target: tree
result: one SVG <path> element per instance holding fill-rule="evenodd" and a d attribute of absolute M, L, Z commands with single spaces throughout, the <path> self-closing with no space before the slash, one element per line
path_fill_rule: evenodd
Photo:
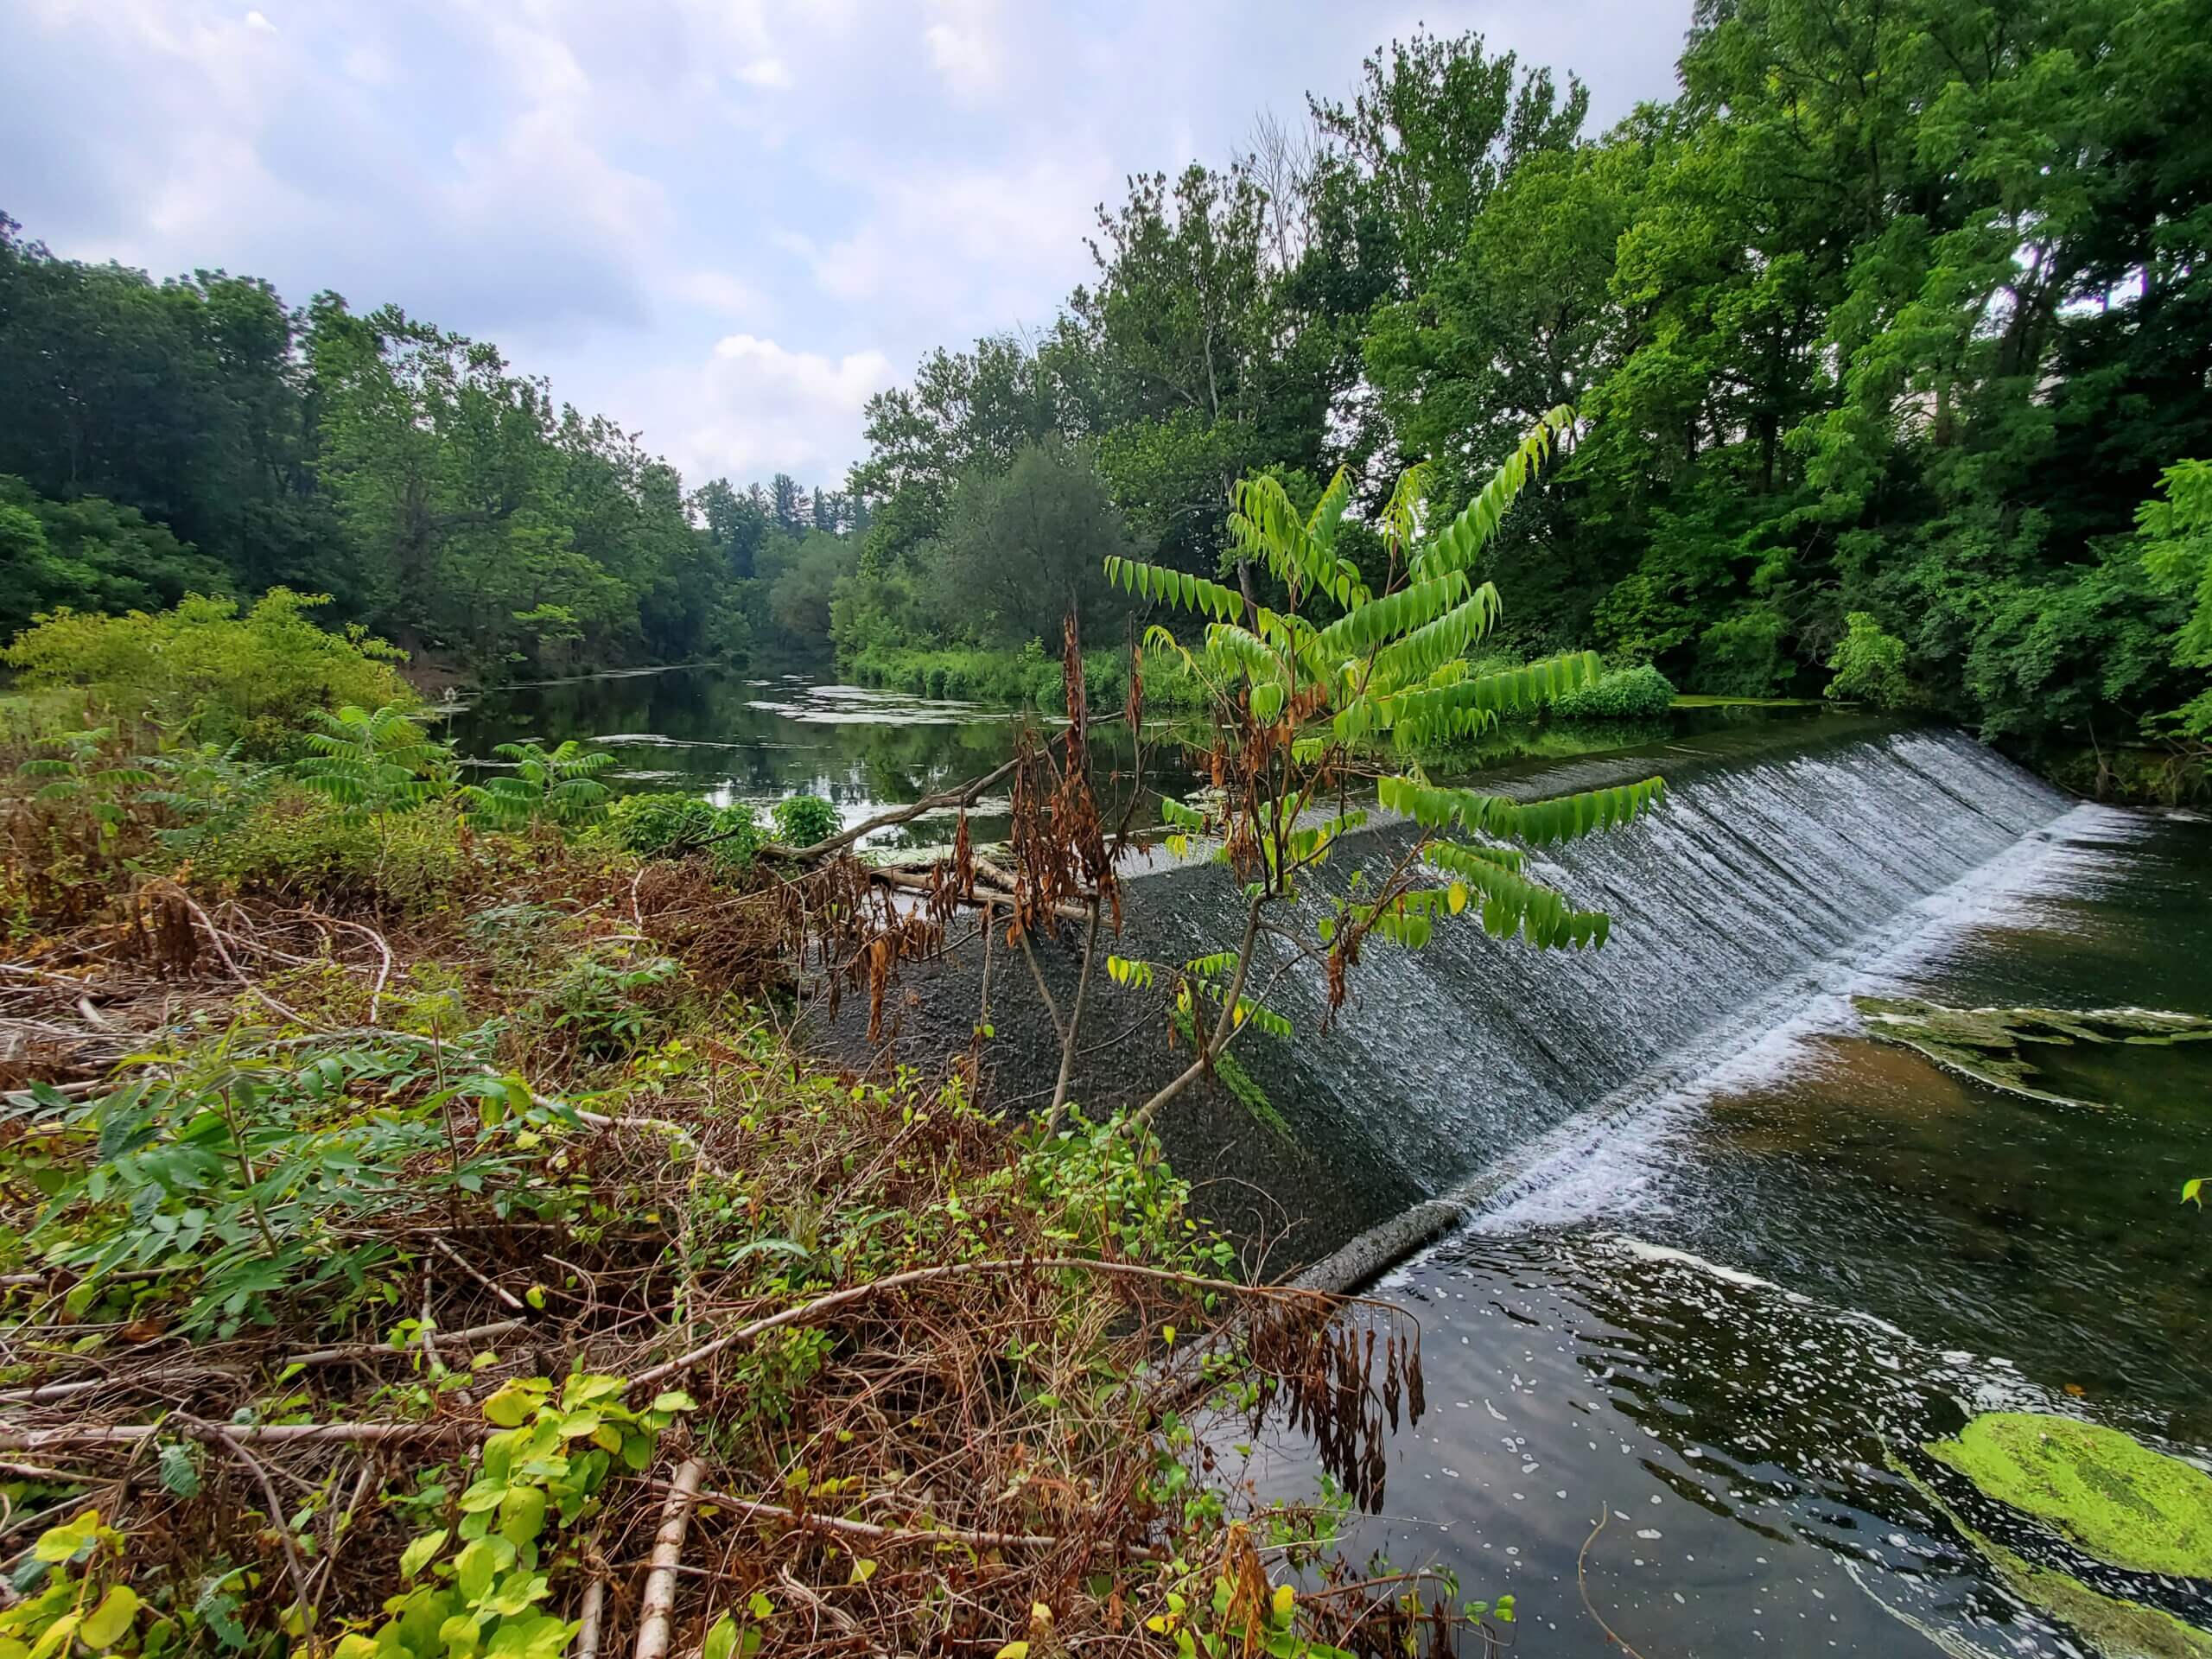
<path fill-rule="evenodd" d="M 796 537 L 807 527 L 811 512 L 806 492 L 787 474 L 778 473 L 772 480 L 771 489 L 774 524 L 785 535 Z"/>
<path fill-rule="evenodd" d="M 230 573 L 134 510 L 94 496 L 64 503 L 41 498 L 20 479 L 0 475 L 0 639 L 29 626 L 35 615 L 62 607 L 93 613 L 162 609 L 177 603 L 187 592 L 221 594 L 230 588 Z"/>
<path fill-rule="evenodd" d="M 2161 483 L 2162 497 L 2145 501 L 2137 512 L 2142 563 L 2160 591 L 2183 598 L 2189 606 L 2188 615 L 2173 637 L 2173 660 L 2177 668 L 2212 671 L 2212 462 L 2190 459 L 2167 468 Z M 2212 687 L 2200 687 L 2188 701 L 2167 717 L 2180 733 L 2200 746 L 2199 763 L 2212 756 Z"/>
<path fill-rule="evenodd" d="M 839 582 L 852 574 L 858 565 L 858 550 L 845 538 L 814 531 L 798 543 L 787 564 L 779 570 L 769 590 L 768 607 L 771 618 L 788 643 L 807 650 L 820 650 L 830 639 L 832 601 Z"/>
<path fill-rule="evenodd" d="M 1122 608 L 1102 574 L 1106 560 L 1132 552 L 1128 532 L 1093 462 L 1082 448 L 1049 439 L 1019 450 L 1005 473 L 973 473 L 956 487 L 942 532 L 918 551 L 915 563 L 925 601 L 947 635 L 1006 647 L 1054 637 L 1063 617 L 1074 616 L 1096 636 L 1109 611 Z"/>
<path fill-rule="evenodd" d="M 1178 651 L 1208 687 L 1219 730 L 1214 767 L 1224 787 L 1217 805 L 1163 801 L 1165 820 L 1183 838 L 1205 833 L 1244 887 L 1246 922 L 1234 946 L 1173 964 L 1109 957 L 1109 975 L 1122 985 L 1164 988 L 1191 1030 L 1195 1058 L 1129 1120 L 1140 1124 L 1220 1061 L 1246 1028 L 1287 1035 L 1287 1022 L 1267 1005 L 1272 986 L 1303 964 L 1320 969 L 1337 1008 L 1364 950 L 1421 947 L 1438 921 L 1465 914 L 1491 934 L 1541 947 L 1602 945 L 1609 923 L 1530 875 L 1517 842 L 1551 843 L 1630 821 L 1661 799 L 1661 779 L 1534 802 L 1434 785 L 1417 770 L 1394 770 L 1378 757 L 1391 737 L 1415 743 L 1480 733 L 1505 709 L 1537 707 L 1595 682 L 1600 668 L 1594 653 L 1576 653 L 1502 672 L 1471 671 L 1465 653 L 1491 631 L 1501 605 L 1496 587 L 1471 575 L 1503 518 L 1573 423 L 1571 410 L 1551 410 L 1459 514 L 1430 536 L 1421 533 L 1425 475 L 1418 467 L 1403 477 L 1386 511 L 1392 579 L 1376 592 L 1337 550 L 1353 488 L 1340 470 L 1311 512 L 1300 513 L 1275 479 L 1263 474 L 1240 481 L 1233 529 L 1241 552 L 1266 569 L 1287 597 L 1281 611 L 1254 606 L 1229 588 L 1166 567 L 1116 559 L 1108 574 L 1134 596 L 1208 618 L 1204 646 L 1186 649 L 1155 626 L 1147 647 Z M 1311 937 L 1287 906 L 1325 867 L 1338 838 L 1367 821 L 1365 809 L 1348 804 L 1346 779 L 1372 775 L 1380 806 L 1411 821 L 1389 868 L 1377 883 L 1334 893 Z M 1304 612 L 1324 595 L 1338 615 L 1319 626 Z"/>
<path fill-rule="evenodd" d="M 1314 119 L 1332 147 L 1320 168 L 1327 186 L 1366 196 L 1392 232 L 1399 274 L 1399 298 L 1424 293 L 1444 262 L 1455 256 L 1490 196 L 1523 160 L 1543 150 L 1567 149 L 1575 143 L 1587 111 L 1587 91 L 1571 75 L 1562 95 L 1547 68 L 1521 72 L 1515 53 L 1490 55 L 1480 35 L 1471 32 L 1447 40 L 1418 29 L 1412 37 L 1365 60 L 1360 88 L 1349 105 L 1318 98 L 1310 100 Z"/>

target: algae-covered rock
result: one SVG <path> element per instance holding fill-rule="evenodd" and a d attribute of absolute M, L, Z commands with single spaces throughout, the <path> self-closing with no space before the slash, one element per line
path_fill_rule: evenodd
<path fill-rule="evenodd" d="M 1968 1478 L 1984 1495 L 2047 1523 L 2100 1559 L 2120 1567 L 2183 1577 L 2212 1579 L 2212 1477 L 2177 1459 L 2153 1451 L 2120 1431 L 2064 1418 L 2024 1413 L 1989 1413 L 1973 1419 L 1955 1440 L 1935 1442 L 1924 1449 Z"/>
<path fill-rule="evenodd" d="M 2030 1082 L 2038 1071 L 2023 1052 L 2025 1045 L 2113 1044 L 2159 1046 L 2212 1039 L 2212 1018 L 2165 1010 L 2125 1008 L 2070 1010 L 2029 1007 L 1962 1008 L 1916 1000 L 1858 996 L 1852 999 L 1870 1036 L 1916 1050 L 1938 1064 L 2007 1093 L 2062 1105 L 2092 1106 L 2101 1104 L 2049 1091 Z"/>

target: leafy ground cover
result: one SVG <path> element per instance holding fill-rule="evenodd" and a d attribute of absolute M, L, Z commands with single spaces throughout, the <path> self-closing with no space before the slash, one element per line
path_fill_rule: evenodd
<path fill-rule="evenodd" d="M 604 820 L 578 758 L 529 746 L 500 789 L 464 790 L 398 709 L 331 715 L 287 765 L 86 725 L 13 741 L 0 808 L 0 1653 L 484 1655 L 877 1652 L 1389 1652 L 1491 1637 L 1511 1608 L 1469 1607 L 1439 1580 L 1351 1568 L 1325 1548 L 1342 1505 L 1380 1501 L 1384 1433 L 1422 1410 L 1416 1330 L 1388 1309 L 1254 1285 L 1232 1243 L 1200 1225 L 1141 1125 L 1012 1126 L 978 1106 L 968 1073 L 863 1077 L 809 1067 L 784 1031 L 804 988 L 881 988 L 881 964 L 824 922 L 872 901 L 849 859 L 774 868 L 760 826 L 741 825 L 736 858 L 656 821 Z M 1273 1414 L 1313 1438 L 1333 1483 L 1313 1508 L 1264 1505 L 1235 1484 L 1224 1454 Z"/>

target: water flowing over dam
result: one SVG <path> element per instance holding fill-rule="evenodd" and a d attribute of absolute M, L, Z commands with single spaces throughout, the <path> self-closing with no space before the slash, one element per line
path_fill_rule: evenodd
<path fill-rule="evenodd" d="M 1532 855 L 1532 871 L 1612 918 L 1611 943 L 1598 950 L 1541 951 L 1487 937 L 1471 921 L 1442 925 L 1420 951 L 1373 942 L 1351 976 L 1352 1001 L 1328 1027 L 1319 973 L 1296 967 L 1270 997 L 1297 1031 L 1287 1044 L 1250 1033 L 1238 1045 L 1243 1061 L 1309 1147 L 1350 1144 L 1410 1194 L 1439 1194 L 1617 1090 L 1711 1061 L 1746 1013 L 1812 989 L 1825 968 L 1847 966 L 1920 903 L 2020 842 L 2067 810 L 2064 798 L 2004 759 L 1953 730 L 1872 728 L 1766 741 L 1744 753 L 1724 741 L 1675 744 L 1553 767 L 1487 786 L 1550 793 L 1658 772 L 1672 785 L 1665 804 L 1631 827 Z M 1191 869 L 1133 880 L 1122 953 L 1172 961 L 1234 943 L 1242 903 L 1219 871 Z M 1408 832 L 1387 825 L 1342 842 L 1325 884 L 1343 892 L 1356 869 L 1378 880 Z"/>

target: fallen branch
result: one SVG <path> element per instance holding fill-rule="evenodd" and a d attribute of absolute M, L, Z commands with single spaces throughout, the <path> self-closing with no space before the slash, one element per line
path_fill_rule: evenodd
<path fill-rule="evenodd" d="M 579 1629 L 575 1652 L 576 1659 L 597 1659 L 600 1643 L 607 1586 L 603 1579 L 594 1577 L 586 1587 L 582 1602 Z"/>
<path fill-rule="evenodd" d="M 296 1590 L 302 1629 L 311 1632 L 315 1621 L 313 1593 L 286 1511 L 266 1466 L 245 1449 L 233 1431 L 223 1426 L 192 1421 L 188 1426 L 222 1446 L 247 1468 L 262 1491 L 270 1526 L 280 1535 L 289 1569 Z"/>
<path fill-rule="evenodd" d="M 518 1313 L 525 1312 L 522 1300 L 484 1274 L 442 1239 L 435 1236 L 430 1239 L 431 1247 L 444 1255 L 493 1294 L 504 1305 Z"/>
<path fill-rule="evenodd" d="M 1285 1297 L 1338 1302 L 1346 1299 L 1296 1287 L 1243 1284 L 1132 1263 L 1108 1262 L 1093 1258 L 1054 1256 L 995 1259 L 943 1264 L 902 1272 L 838 1290 L 748 1324 L 673 1359 L 634 1375 L 628 1387 L 632 1393 L 642 1392 L 738 1344 L 752 1341 L 774 1330 L 807 1320 L 882 1292 L 958 1276 L 1042 1269 L 1069 1269 L 1172 1283 L 1187 1290 L 1218 1292 L 1238 1296 Z"/>
<path fill-rule="evenodd" d="M 677 1569 L 693 1504 L 704 1473 L 704 1465 L 695 1458 L 679 1465 L 669 1490 L 650 1560 L 650 1568 L 643 1594 L 634 1659 L 664 1659 L 670 1643 L 670 1628 L 677 1586 Z"/>
<path fill-rule="evenodd" d="M 345 1361 L 401 1357 L 407 1351 L 387 1342 L 365 1342 L 341 1344 L 288 1356 L 282 1363 L 283 1366 L 310 1366 Z M 448 1343 L 467 1343 L 498 1337 L 522 1328 L 525 1322 L 521 1319 L 512 1319 L 438 1333 L 440 1340 Z"/>
<path fill-rule="evenodd" d="M 696 1500 L 736 1515 L 785 1522 L 797 1530 L 823 1532 L 863 1540 L 876 1545 L 958 1543 L 981 1549 L 1052 1549 L 1067 1541 L 1057 1536 L 956 1529 L 892 1528 L 813 1513 L 804 1513 L 768 1503 L 703 1489 L 696 1494 Z M 670 1490 L 666 1483 L 652 1482 L 656 1490 Z"/>
<path fill-rule="evenodd" d="M 275 1445 L 312 1443 L 389 1444 L 442 1438 L 482 1439 L 491 1432 L 488 1427 L 455 1422 L 426 1423 L 346 1423 L 284 1425 L 234 1425 L 217 1431 L 181 1420 L 159 1424 L 124 1425 L 84 1425 L 39 1429 L 0 1423 L 0 1451 L 37 1452 L 50 1446 L 109 1445 L 132 1446 L 164 1433 L 220 1443 L 224 1435 L 245 1445 Z"/>

